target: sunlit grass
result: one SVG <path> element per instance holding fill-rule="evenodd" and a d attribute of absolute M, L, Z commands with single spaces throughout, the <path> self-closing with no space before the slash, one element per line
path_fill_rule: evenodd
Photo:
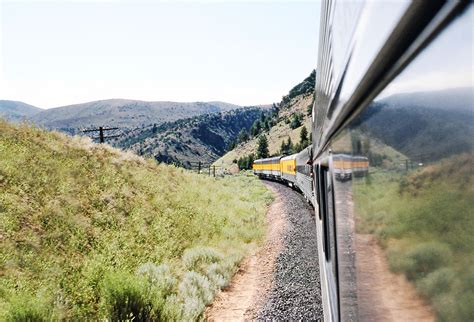
<path fill-rule="evenodd" d="M 258 244 L 263 235 L 266 208 L 272 197 L 258 180 L 244 176 L 216 179 L 191 173 L 181 169 L 156 163 L 103 145 L 94 144 L 83 138 L 74 138 L 25 126 L 12 126 L 0 121 L 0 319 L 21 320 L 27 317 L 45 319 L 101 319 L 106 317 L 129 318 L 139 314 L 151 319 L 177 319 L 199 317 L 215 291 L 227 283 L 240 259 Z M 198 292 L 183 291 L 188 284 L 196 287 Z"/>

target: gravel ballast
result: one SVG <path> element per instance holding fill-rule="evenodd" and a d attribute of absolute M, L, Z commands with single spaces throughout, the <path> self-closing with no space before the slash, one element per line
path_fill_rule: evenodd
<path fill-rule="evenodd" d="M 283 246 L 275 264 L 272 286 L 268 294 L 267 299 L 258 312 L 257 320 L 322 320 L 323 316 L 321 300 L 316 229 L 313 209 L 308 204 L 300 193 L 283 184 L 279 183 L 266 181 L 265 184 L 273 188 L 281 197 L 287 221 L 287 226 L 282 237 Z"/>

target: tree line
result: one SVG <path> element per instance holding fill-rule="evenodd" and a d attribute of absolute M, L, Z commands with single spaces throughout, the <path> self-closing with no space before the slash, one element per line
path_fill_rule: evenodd
<path fill-rule="evenodd" d="M 238 133 L 236 140 L 231 141 L 227 149 L 229 151 L 235 148 L 238 144 L 246 142 L 251 139 L 260 135 L 261 134 L 270 130 L 270 128 L 277 124 L 277 120 L 279 111 L 279 104 L 274 103 L 270 112 L 262 112 L 259 119 L 255 120 L 251 127 L 248 130 L 244 128 Z"/>

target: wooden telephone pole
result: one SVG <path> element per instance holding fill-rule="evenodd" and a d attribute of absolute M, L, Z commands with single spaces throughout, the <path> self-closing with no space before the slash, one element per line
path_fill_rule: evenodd
<path fill-rule="evenodd" d="M 118 137 L 121 135 L 116 135 L 104 136 L 104 131 L 116 130 L 120 128 L 108 128 L 100 127 L 97 129 L 84 130 L 81 132 L 95 132 L 99 131 L 99 137 L 94 137 L 91 139 L 99 139 L 100 143 L 104 143 L 106 138 L 107 139 L 110 138 Z"/>

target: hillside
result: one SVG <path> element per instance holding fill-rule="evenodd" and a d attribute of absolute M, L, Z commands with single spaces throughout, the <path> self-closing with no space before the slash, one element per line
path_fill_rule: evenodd
<path fill-rule="evenodd" d="M 28 120 L 30 118 L 34 115 L 42 111 L 42 109 L 19 101 L 0 100 L 0 117 L 2 117 L 9 121 L 14 122 L 19 122 L 24 120 Z"/>
<path fill-rule="evenodd" d="M 40 130 L 24 126 L 16 126 L 0 121 L 0 250 L 0 321 L 99 320 L 198 320 L 207 302 L 211 301 L 216 291 L 226 285 L 240 259 L 255 247 L 263 233 L 266 206 L 272 197 L 259 181 L 250 177 L 232 177 L 215 179 L 144 159 L 131 153 L 125 153 L 106 145 L 93 144 L 85 137 L 70 137 L 59 133 Z"/>
<path fill-rule="evenodd" d="M 37 114 L 31 117 L 31 121 L 35 124 L 51 128 L 74 133 L 74 129 L 78 129 L 88 127 L 107 126 L 128 127 L 136 127 L 155 123 L 159 124 L 199 115 L 227 111 L 239 108 L 239 106 L 222 102 L 193 102 L 189 103 L 169 102 L 164 101 L 152 102 L 134 100 L 118 99 L 109 99 L 79 104 L 71 105 L 44 110 Z"/>
<path fill-rule="evenodd" d="M 161 162 L 178 164 L 189 168 L 191 162 L 211 163 L 224 154 L 230 143 L 235 140 L 237 136 L 242 129 L 248 130 L 265 110 L 258 108 L 244 108 L 227 112 L 210 114 L 166 123 L 158 126 L 153 125 L 135 130 L 125 131 L 121 137 L 111 143 L 115 146 L 132 151 L 138 154 L 154 157 Z"/>
<path fill-rule="evenodd" d="M 410 158 L 421 162 L 438 160 L 456 154 L 472 151 L 474 147 L 474 131 L 472 126 L 474 107 L 474 89 L 452 89 L 440 91 L 398 94 L 374 103 L 374 107 L 361 116 L 360 121 L 365 122 L 364 127 L 369 135 L 396 149 Z M 455 102 L 453 105 L 445 102 Z M 391 131 L 387 132 L 388 127 Z"/>
<path fill-rule="evenodd" d="M 452 110 L 468 112 L 472 113 L 474 108 L 474 88 L 470 87 L 461 87 L 459 88 L 453 88 L 435 91 L 423 92 L 399 93 L 385 98 L 380 101 L 394 107 L 412 106 L 425 107 L 436 109 Z"/>
<path fill-rule="evenodd" d="M 269 129 L 265 129 L 258 135 L 249 138 L 249 139 L 239 143 L 230 151 L 213 163 L 229 170 L 237 159 L 245 156 L 256 153 L 259 135 L 264 135 L 268 138 L 269 152 L 270 155 L 279 155 L 281 147 L 283 141 L 287 142 L 289 137 L 293 143 L 299 143 L 301 129 L 305 126 L 310 133 L 311 129 L 311 110 L 314 100 L 315 71 L 313 71 L 305 80 L 290 90 L 289 94 L 283 97 L 276 113 L 271 121 L 272 125 Z M 300 125 L 296 126 L 293 123 L 295 116 L 298 116 Z"/>

